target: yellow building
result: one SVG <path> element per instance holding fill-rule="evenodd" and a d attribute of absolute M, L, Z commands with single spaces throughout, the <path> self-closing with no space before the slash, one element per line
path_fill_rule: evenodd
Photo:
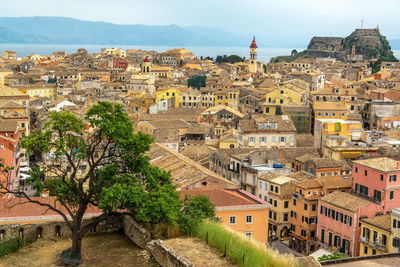
<path fill-rule="evenodd" d="M 391 218 L 391 233 L 392 237 L 390 242 L 391 246 L 389 250 L 390 253 L 400 252 L 400 208 L 394 208 L 392 209 Z"/>
<path fill-rule="evenodd" d="M 385 215 L 379 215 L 371 218 L 361 219 L 361 227 L 360 250 L 360 256 L 366 256 L 383 254 L 392 251 L 391 232 L 391 226 L 392 222 L 390 213 Z"/>
<path fill-rule="evenodd" d="M 236 129 L 232 128 L 231 128 L 221 134 L 220 136 L 219 147 L 220 149 L 231 148 L 238 148 L 238 132 Z"/>
<path fill-rule="evenodd" d="M 342 101 L 344 102 L 316 102 L 313 104 L 314 116 L 315 120 L 320 119 L 338 119 L 347 120 L 348 114 L 348 110 L 347 108 L 346 101 Z"/>
<path fill-rule="evenodd" d="M 109 48 L 107 49 L 102 49 L 101 53 L 108 55 L 113 55 L 121 57 L 126 57 L 126 51 L 122 50 L 124 49 L 116 48 Z"/>
<path fill-rule="evenodd" d="M 184 88 L 179 89 L 179 88 L 163 87 L 159 87 L 155 93 L 156 95 L 156 103 L 160 102 L 158 101 L 174 98 L 174 107 L 179 108 L 179 104 L 181 89 L 182 89 L 186 89 Z"/>
<path fill-rule="evenodd" d="M 18 86 L 19 91 L 23 93 L 27 93 L 30 97 L 47 97 L 52 98 L 56 97 L 57 91 L 57 89 L 56 84 L 40 83 L 36 83 L 38 84 L 29 84 L 19 87 Z"/>
<path fill-rule="evenodd" d="M 29 59 L 35 62 L 38 62 L 44 58 L 44 57 L 38 54 L 33 54 L 29 56 Z"/>
<path fill-rule="evenodd" d="M 6 80 L 5 78 L 9 75 L 13 74 L 13 71 L 12 70 L 3 68 L 4 69 L 0 69 L 0 85 L 4 85 L 6 84 Z"/>
<path fill-rule="evenodd" d="M 250 46 L 250 51 L 249 68 L 249 72 L 252 73 L 257 73 L 257 45 L 254 37 L 252 42 Z"/>

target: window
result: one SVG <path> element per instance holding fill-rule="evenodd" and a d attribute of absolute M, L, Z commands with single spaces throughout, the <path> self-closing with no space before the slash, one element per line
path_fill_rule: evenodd
<path fill-rule="evenodd" d="M 367 170 L 364 170 L 364 176 L 367 176 L 368 174 Z"/>
<path fill-rule="evenodd" d="M 355 167 L 355 173 L 358 173 L 358 167 Z"/>
<path fill-rule="evenodd" d="M 254 144 L 255 141 L 255 137 L 248 137 L 248 142 L 253 142 Z"/>
<path fill-rule="evenodd" d="M 284 213 L 283 216 L 283 221 L 288 221 L 288 213 Z"/>
<path fill-rule="evenodd" d="M 368 247 L 366 246 L 364 246 L 364 254 L 368 254 Z"/>
<path fill-rule="evenodd" d="M 262 189 L 262 182 L 260 180 L 259 184 L 259 188 Z"/>
<path fill-rule="evenodd" d="M 397 175 L 390 175 L 390 177 L 389 181 L 391 182 L 395 182 L 397 179 Z"/>
<path fill-rule="evenodd" d="M 380 175 L 380 180 L 383 181 L 383 175 Z"/>
<path fill-rule="evenodd" d="M 333 235 L 330 231 L 329 233 L 328 236 L 329 240 L 328 238 L 328 245 L 331 246 L 332 246 L 332 239 Z"/>
<path fill-rule="evenodd" d="M 273 192 L 274 190 L 274 186 L 272 184 L 270 187 L 270 191 Z"/>
<path fill-rule="evenodd" d="M 302 236 L 306 237 L 307 235 L 307 234 L 306 230 L 301 230 L 301 236 Z"/>
<path fill-rule="evenodd" d="M 236 216 L 230 216 L 229 221 L 230 224 L 232 225 L 236 224 Z"/>
<path fill-rule="evenodd" d="M 280 99 L 280 104 L 283 104 L 284 100 L 283 102 L 283 99 Z"/>
<path fill-rule="evenodd" d="M 382 243 L 383 245 L 387 245 L 387 236 L 384 234 L 382 234 Z"/>
<path fill-rule="evenodd" d="M 275 186 L 275 193 L 278 193 L 278 188 L 279 190 L 278 186 Z"/>
<path fill-rule="evenodd" d="M 247 174 L 248 173 L 244 172 L 244 182 L 247 182 Z"/>
<path fill-rule="evenodd" d="M 374 249 L 372 249 L 372 255 L 376 255 L 376 250 Z"/>
<path fill-rule="evenodd" d="M 349 226 L 353 225 L 352 224 L 352 220 L 351 216 L 345 215 L 345 224 Z"/>
<path fill-rule="evenodd" d="M 256 176 L 254 174 L 252 178 L 253 178 L 253 185 L 256 185 Z"/>
<path fill-rule="evenodd" d="M 253 219 L 252 215 L 247 215 L 246 218 L 246 224 L 251 224 L 253 222 L 252 217 Z"/>
<path fill-rule="evenodd" d="M 245 234 L 246 238 L 250 239 L 251 241 L 252 237 L 252 232 L 246 232 Z"/>
<path fill-rule="evenodd" d="M 275 211 L 273 215 L 275 216 L 273 216 L 273 220 L 277 221 L 276 220 L 277 214 Z"/>
<path fill-rule="evenodd" d="M 312 207 L 312 211 L 316 211 L 316 204 L 313 204 Z"/>
<path fill-rule="evenodd" d="M 304 204 L 304 210 L 308 210 L 308 204 Z"/>
<path fill-rule="evenodd" d="M 325 230 L 323 229 L 321 229 L 321 234 L 320 239 L 321 243 L 325 243 Z"/>
<path fill-rule="evenodd" d="M 391 200 L 395 199 L 394 198 L 394 191 L 390 191 L 389 198 Z"/>
<path fill-rule="evenodd" d="M 374 190 L 374 199 L 378 201 L 381 201 L 381 192 L 376 190 Z"/>
<path fill-rule="evenodd" d="M 280 142 L 286 142 L 286 137 L 282 136 L 280 138 Z"/>
<path fill-rule="evenodd" d="M 276 136 L 272 136 L 271 140 L 272 142 L 276 142 Z"/>
<path fill-rule="evenodd" d="M 266 141 L 266 137 L 259 137 L 259 142 L 261 143 L 265 143 Z"/>
<path fill-rule="evenodd" d="M 274 207 L 277 207 L 277 200 L 274 200 Z"/>
<path fill-rule="evenodd" d="M 269 214 L 269 218 L 273 219 L 272 218 L 272 211 L 270 209 Z"/>
<path fill-rule="evenodd" d="M 284 204 L 284 208 L 288 208 L 289 206 L 289 201 L 285 201 Z"/>
<path fill-rule="evenodd" d="M 293 199 L 293 205 L 296 206 L 296 199 Z"/>

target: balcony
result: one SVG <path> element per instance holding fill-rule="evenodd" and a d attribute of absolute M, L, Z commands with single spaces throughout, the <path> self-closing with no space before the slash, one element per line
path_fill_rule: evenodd
<path fill-rule="evenodd" d="M 370 246 L 374 248 L 384 252 L 388 252 L 387 244 L 383 244 L 381 240 L 379 239 L 374 240 L 376 241 L 371 241 L 371 240 L 365 237 L 361 237 L 361 242 Z"/>

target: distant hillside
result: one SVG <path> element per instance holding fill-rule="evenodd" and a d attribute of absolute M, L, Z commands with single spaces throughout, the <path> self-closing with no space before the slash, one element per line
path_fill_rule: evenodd
<path fill-rule="evenodd" d="M 25 43 L 48 44 L 109 44 L 132 45 L 147 45 L 180 46 L 244 46 L 249 44 L 249 39 L 248 37 L 230 33 L 218 29 L 202 27 L 182 27 L 175 25 L 160 26 L 140 25 L 121 25 L 103 22 L 93 22 L 61 17 L 2 17 L 0 20 L 0 43 Z"/>

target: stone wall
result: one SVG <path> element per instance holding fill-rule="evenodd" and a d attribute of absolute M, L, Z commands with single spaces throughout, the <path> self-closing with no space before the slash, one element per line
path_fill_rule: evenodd
<path fill-rule="evenodd" d="M 50 239 L 63 237 L 65 238 L 71 236 L 71 231 L 66 225 L 64 221 L 51 221 L 47 222 L 35 223 L 13 224 L 0 224 L 0 233 L 3 239 L 8 239 L 15 238 L 24 234 L 35 232 L 38 238 Z M 100 233 L 108 233 L 117 231 L 122 228 L 121 216 L 114 216 L 105 221 L 101 222 L 99 225 L 87 234 Z"/>
<path fill-rule="evenodd" d="M 123 219 L 124 232 L 127 237 L 137 245 L 142 248 L 146 248 L 147 243 L 151 241 L 152 240 L 150 232 L 134 221 L 134 219 L 130 216 L 126 215 Z"/>
<path fill-rule="evenodd" d="M 140 247 L 149 250 L 152 255 L 162 267 L 193 267 L 194 265 L 181 257 L 173 250 L 169 247 L 165 246 L 161 240 L 152 240 L 151 233 L 133 220 L 132 216 L 126 215 L 123 219 L 123 223 L 124 231 L 127 237 L 133 242 Z"/>
<path fill-rule="evenodd" d="M 160 240 L 153 240 L 148 243 L 146 248 L 150 251 L 153 256 L 161 266 L 166 267 L 193 267 L 194 265 L 178 255 L 174 250 L 164 245 L 164 243 Z"/>

